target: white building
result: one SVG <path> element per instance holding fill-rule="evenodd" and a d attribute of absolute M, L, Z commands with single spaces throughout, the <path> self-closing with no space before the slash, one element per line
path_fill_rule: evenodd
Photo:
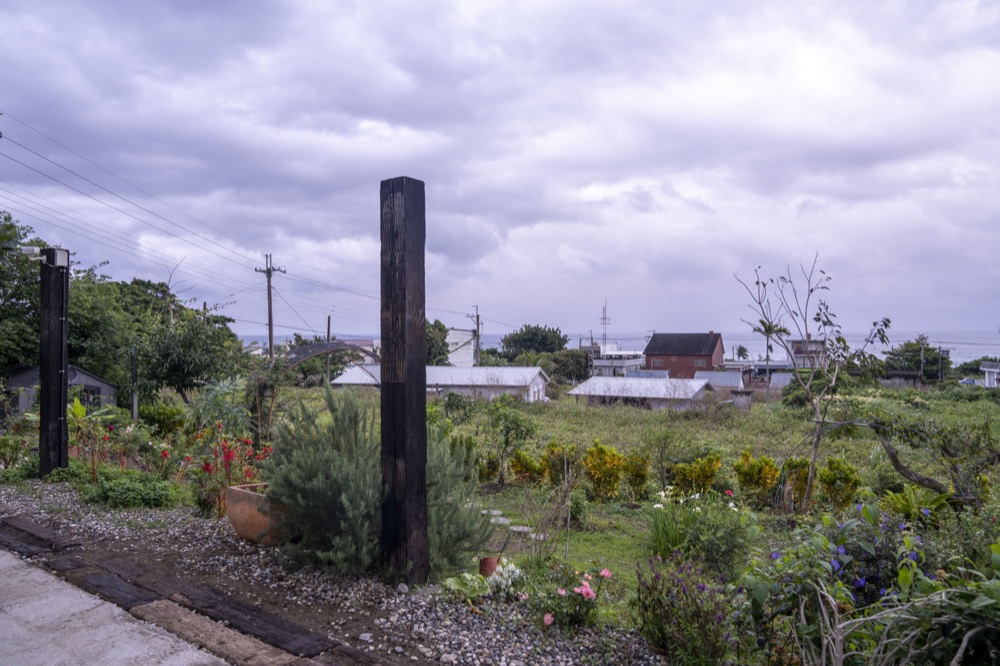
<path fill-rule="evenodd" d="M 488 401 L 503 394 L 513 395 L 527 402 L 545 401 L 545 388 L 549 379 L 540 367 L 479 367 L 427 366 L 426 371 L 426 383 L 428 394 L 442 394 L 451 392 Z M 334 387 L 355 386 L 380 387 L 380 365 L 365 364 L 350 367 L 339 377 L 330 382 Z"/>
<path fill-rule="evenodd" d="M 593 377 L 567 393 L 568 395 L 587 398 L 588 404 L 628 404 L 651 409 L 667 409 L 686 410 L 698 407 L 707 392 L 713 390 L 705 379 L 685 379 L 622 377 Z"/>
<path fill-rule="evenodd" d="M 1000 363 L 994 362 L 982 362 L 979 369 L 985 373 L 985 379 L 984 386 L 987 388 L 996 388 L 998 385 L 998 379 L 1000 379 Z"/>

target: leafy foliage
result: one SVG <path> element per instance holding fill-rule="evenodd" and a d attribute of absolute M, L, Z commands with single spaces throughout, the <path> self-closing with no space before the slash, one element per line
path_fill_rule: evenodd
<path fill-rule="evenodd" d="M 705 493 L 711 488 L 721 467 L 721 457 L 713 452 L 690 463 L 676 463 L 672 469 L 675 483 L 679 492 L 688 494 L 695 493 Z"/>
<path fill-rule="evenodd" d="M 598 439 L 586 452 L 582 462 L 585 473 L 592 485 L 595 498 L 599 500 L 611 499 L 617 497 L 625 464 L 625 459 L 616 449 L 601 444 Z"/>
<path fill-rule="evenodd" d="M 508 460 L 519 445 L 525 442 L 536 433 L 537 427 L 533 421 L 516 407 L 517 399 L 513 396 L 505 394 L 494 399 L 487 408 L 487 428 L 491 434 L 494 445 L 494 449 L 499 465 L 499 480 L 501 484 L 506 482 L 505 472 Z"/>
<path fill-rule="evenodd" d="M 841 458 L 832 457 L 827 459 L 825 466 L 819 470 L 818 476 L 820 485 L 825 495 L 837 510 L 843 510 L 851 503 L 860 485 L 860 480 L 857 469 Z"/>
<path fill-rule="evenodd" d="M 739 488 L 746 493 L 758 507 L 766 506 L 772 491 L 779 478 L 781 471 L 772 458 L 765 455 L 755 458 L 750 448 L 746 448 L 741 454 L 739 459 L 734 462 L 733 466 Z"/>
<path fill-rule="evenodd" d="M 450 364 L 448 359 L 447 328 L 441 321 L 436 319 L 433 323 L 427 320 L 425 330 L 427 366 L 446 366 Z"/>
<path fill-rule="evenodd" d="M 547 326 L 531 325 L 526 324 L 518 330 L 504 336 L 501 341 L 501 347 L 506 358 L 513 359 L 526 352 L 546 353 L 554 353 L 564 349 L 569 339 L 567 335 L 562 334 L 559 328 L 551 328 Z"/>
<path fill-rule="evenodd" d="M 935 382 L 950 371 L 952 364 L 950 356 L 942 354 L 939 348 L 931 346 L 926 335 L 920 335 L 914 340 L 905 342 L 888 350 L 885 354 L 885 366 L 887 370 L 894 370 L 922 372 L 921 377 L 924 381 Z"/>

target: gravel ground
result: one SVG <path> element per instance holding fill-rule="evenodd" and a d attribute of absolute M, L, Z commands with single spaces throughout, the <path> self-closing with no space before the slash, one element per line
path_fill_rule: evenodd
<path fill-rule="evenodd" d="M 84 551 L 129 556 L 164 575 L 177 575 L 200 584 L 209 585 L 281 615 L 316 632 L 376 654 L 388 663 L 444 663 L 492 665 L 581 664 L 659 664 L 667 662 L 651 651 L 640 636 L 615 629 L 588 629 L 576 632 L 538 629 L 521 604 L 486 603 L 481 614 L 474 614 L 467 606 L 449 601 L 432 585 L 408 591 L 370 578 L 341 576 L 299 565 L 285 557 L 279 548 L 267 548 L 236 538 L 228 521 L 197 518 L 189 508 L 170 510 L 116 510 L 80 502 L 76 492 L 66 484 L 28 483 L 15 486 L 0 486 L 0 515 L 20 514 L 80 542 Z"/>

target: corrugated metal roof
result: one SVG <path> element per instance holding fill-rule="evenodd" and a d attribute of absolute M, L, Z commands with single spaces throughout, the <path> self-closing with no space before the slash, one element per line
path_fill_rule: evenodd
<path fill-rule="evenodd" d="M 593 377 L 567 393 L 573 396 L 587 396 L 681 400 L 696 398 L 706 387 L 709 382 L 699 379 L 677 379 L 614 377 Z"/>
<path fill-rule="evenodd" d="M 503 367 L 476 367 L 468 368 L 448 366 L 427 366 L 426 371 L 426 382 L 428 387 L 439 386 L 505 386 L 528 387 L 540 374 L 544 382 L 548 382 L 548 378 L 540 367 L 513 366 Z M 335 385 L 363 385 L 372 386 L 380 383 L 380 366 L 369 364 L 350 366 L 342 375 L 330 382 Z"/>
<path fill-rule="evenodd" d="M 743 379 L 743 373 L 739 371 L 696 371 L 694 379 L 703 379 L 707 381 L 715 388 L 727 388 L 740 389 L 744 388 Z"/>
<path fill-rule="evenodd" d="M 665 356 L 712 356 L 717 345 L 721 343 L 721 333 L 657 333 L 652 335 L 644 351 L 644 355 L 649 356 L 654 355 Z"/>
<path fill-rule="evenodd" d="M 770 384 L 770 388 L 780 388 L 782 389 L 787 386 L 793 381 L 794 375 L 791 373 L 775 373 L 771 375 Z"/>

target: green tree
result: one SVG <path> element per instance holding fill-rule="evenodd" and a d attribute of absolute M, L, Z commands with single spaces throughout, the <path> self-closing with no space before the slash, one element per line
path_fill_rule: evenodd
<path fill-rule="evenodd" d="M 537 430 L 537 424 L 517 408 L 517 399 L 510 395 L 503 395 L 494 399 L 489 405 L 486 411 L 487 417 L 487 427 L 492 436 L 495 445 L 500 468 L 499 473 L 499 481 L 501 485 L 505 484 L 505 468 L 510 457 L 518 445 L 525 442 L 534 435 Z"/>
<path fill-rule="evenodd" d="M 933 382 L 943 377 L 951 370 L 952 363 L 948 355 L 941 354 L 940 349 L 931 345 L 926 335 L 920 335 L 914 340 L 905 342 L 890 349 L 885 355 L 885 368 L 889 370 L 910 371 L 920 372 L 923 380 L 929 382 Z"/>
<path fill-rule="evenodd" d="M 501 348 L 508 359 L 512 360 L 526 352 L 553 353 L 564 349 L 569 340 L 568 336 L 562 334 L 559 328 L 551 328 L 547 326 L 531 325 L 526 324 L 517 331 L 505 335 L 501 341 Z"/>
<path fill-rule="evenodd" d="M 205 315 L 192 309 L 174 313 L 174 324 L 161 327 L 150 336 L 145 371 L 156 384 L 175 390 L 186 404 L 190 402 L 189 392 L 202 383 L 222 379 L 232 375 L 240 366 L 242 354 L 242 343 L 227 325 L 233 320 L 217 315 Z"/>
<path fill-rule="evenodd" d="M 590 376 L 590 363 L 589 356 L 586 351 L 579 349 L 563 349 L 552 354 L 553 367 L 552 372 L 552 379 L 569 383 L 573 383 L 585 380 Z"/>
<path fill-rule="evenodd" d="M 31 366 L 38 364 L 39 338 L 39 322 L 38 315 L 40 295 L 40 265 L 17 252 L 3 252 L 6 261 L 0 264 L 0 371 L 19 366 Z M 5 244 L 11 248 L 23 245 L 45 247 L 45 242 L 34 236 L 31 227 L 17 224 L 7 212 L 1 212 L 0 218 L 4 231 Z"/>
<path fill-rule="evenodd" d="M 961 363 L 953 368 L 953 373 L 960 377 L 979 376 L 983 375 L 980 369 L 981 364 L 987 362 L 995 363 L 1000 362 L 1000 357 L 984 356 L 978 359 Z"/>
<path fill-rule="evenodd" d="M 742 360 L 747 360 L 749 357 L 749 353 L 748 348 L 741 344 L 737 346 L 735 353 L 737 359 Z"/>
<path fill-rule="evenodd" d="M 445 366 L 450 365 L 449 359 L 447 339 L 448 328 L 441 321 L 436 319 L 433 323 L 426 321 L 426 349 L 427 365 L 432 366 Z"/>
<path fill-rule="evenodd" d="M 93 267 L 80 271 L 74 271 L 70 281 L 69 304 L 68 349 L 70 362 L 105 379 L 120 388 L 121 404 L 127 404 L 131 384 L 130 353 L 138 343 L 139 332 L 136 320 L 124 308 L 119 284 L 100 274 Z"/>

